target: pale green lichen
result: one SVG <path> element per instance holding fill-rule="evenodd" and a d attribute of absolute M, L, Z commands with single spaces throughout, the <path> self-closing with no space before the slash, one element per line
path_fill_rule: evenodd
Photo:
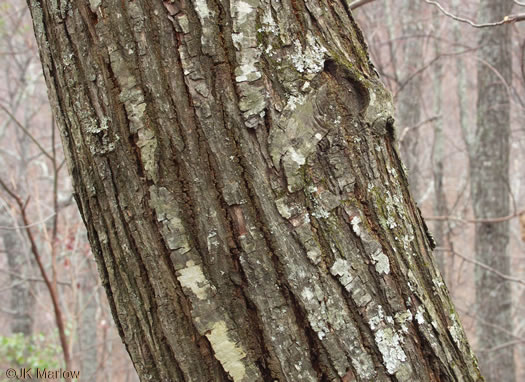
<path fill-rule="evenodd" d="M 359 223 L 361 223 L 361 218 L 358 216 L 354 216 L 351 221 L 352 228 L 355 234 L 359 237 L 361 236 L 361 230 L 359 226 Z"/>
<path fill-rule="evenodd" d="M 423 325 L 425 323 L 424 312 L 424 308 L 421 304 L 419 307 L 418 305 L 417 311 L 415 317 L 416 320 L 419 325 Z"/>
<path fill-rule="evenodd" d="M 463 333 L 455 313 L 451 313 L 453 314 L 450 314 L 450 318 L 452 321 L 452 325 L 448 327 L 450 333 L 454 341 L 458 347 L 461 347 L 462 343 L 462 337 L 463 339 L 462 333 Z"/>
<path fill-rule="evenodd" d="M 294 50 L 291 56 L 292 63 L 297 71 L 301 73 L 317 73 L 323 70 L 325 58 L 327 51 L 323 46 L 318 43 L 311 33 L 307 33 L 306 44 L 304 48 L 298 40 L 294 40 Z"/>
<path fill-rule="evenodd" d="M 390 263 L 388 257 L 380 250 L 379 250 L 372 254 L 372 259 L 375 265 L 375 268 L 378 273 L 383 274 L 389 274 L 390 272 Z"/>
<path fill-rule="evenodd" d="M 352 281 L 354 277 L 350 272 L 350 267 L 349 263 L 345 260 L 341 259 L 337 259 L 334 263 L 330 269 L 331 275 L 338 276 L 341 283 L 349 292 L 349 286 Z"/>
<path fill-rule="evenodd" d="M 266 105 L 266 90 L 259 80 L 262 76 L 260 69 L 258 67 L 262 50 L 257 43 L 257 15 L 259 7 L 259 0 L 251 0 L 247 1 L 235 1 L 230 3 L 230 9 L 233 27 L 232 40 L 236 49 L 236 56 L 238 64 L 234 70 L 235 78 L 239 88 L 240 95 L 239 108 L 243 112 L 244 122 L 247 127 L 254 128 L 263 123 L 261 118 L 264 118 Z"/>
<path fill-rule="evenodd" d="M 394 375 L 401 365 L 407 358 L 405 353 L 401 346 L 402 339 L 393 329 L 388 327 L 386 328 L 377 330 L 375 334 L 375 341 L 382 355 L 383 361 L 388 373 Z"/>

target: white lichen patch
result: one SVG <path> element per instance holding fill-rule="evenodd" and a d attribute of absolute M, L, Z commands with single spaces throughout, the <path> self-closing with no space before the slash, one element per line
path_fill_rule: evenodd
<path fill-rule="evenodd" d="M 380 304 L 377 309 L 377 315 L 373 316 L 371 319 L 369 319 L 368 323 L 372 331 L 373 330 L 374 331 L 378 329 L 379 325 L 383 320 L 385 316 L 384 317 L 384 312 L 382 307 Z"/>
<path fill-rule="evenodd" d="M 236 1 L 232 2 L 232 8 L 234 12 L 233 17 L 237 18 L 237 19 L 239 23 L 243 23 L 247 21 L 248 17 L 253 13 L 255 9 L 252 5 L 247 2 L 243 1 Z"/>
<path fill-rule="evenodd" d="M 301 296 L 306 300 L 311 300 L 314 298 L 314 294 L 312 290 L 310 288 L 306 287 L 305 287 L 301 293 Z"/>
<path fill-rule="evenodd" d="M 238 83 L 240 95 L 239 108 L 243 113 L 245 125 L 251 128 L 255 128 L 261 124 L 264 117 L 264 110 L 266 106 L 266 91 L 263 85 L 258 81 L 262 76 L 258 67 L 262 50 L 257 43 L 257 30 L 256 32 L 258 0 L 249 0 L 245 1 L 236 1 L 230 2 L 230 9 L 232 17 L 233 30 L 232 37 L 233 42 L 236 49 L 236 56 L 238 65 L 234 71 L 236 82 Z"/>
<path fill-rule="evenodd" d="M 393 168 L 389 166 L 387 166 L 387 170 L 390 175 L 395 178 L 397 177 L 397 171 Z"/>
<path fill-rule="evenodd" d="M 341 283 L 349 292 L 349 285 L 355 277 L 350 273 L 350 267 L 349 263 L 345 260 L 341 259 L 337 259 L 334 263 L 330 269 L 331 275 L 338 276 Z"/>
<path fill-rule="evenodd" d="M 314 249 L 307 251 L 307 256 L 310 260 L 312 263 L 316 265 L 320 263 L 321 259 L 321 251 L 315 248 Z"/>
<path fill-rule="evenodd" d="M 286 107 L 289 110 L 294 111 L 297 107 L 298 106 L 304 104 L 305 100 L 306 100 L 304 96 L 303 95 L 293 96 L 293 95 L 289 97 L 288 100 Z"/>
<path fill-rule="evenodd" d="M 425 322 L 424 313 L 424 309 L 422 305 L 420 305 L 417 309 L 417 311 L 415 317 L 416 320 L 419 325 L 423 325 Z"/>
<path fill-rule="evenodd" d="M 432 280 L 435 287 L 439 289 L 444 287 L 445 285 L 441 278 L 436 277 Z"/>
<path fill-rule="evenodd" d="M 255 62 L 248 62 L 238 66 L 235 70 L 235 78 L 237 83 L 246 82 L 251 82 L 261 78 L 261 74 L 255 66 Z"/>
<path fill-rule="evenodd" d="M 216 230 L 213 230 L 208 234 L 207 239 L 207 246 L 208 250 L 210 253 L 214 253 L 217 249 L 219 245 L 219 243 Z"/>
<path fill-rule="evenodd" d="M 207 2 L 207 0 L 196 0 L 195 3 L 195 9 L 198 15 L 202 22 L 203 21 L 210 17 L 210 11 Z"/>
<path fill-rule="evenodd" d="M 407 358 L 405 353 L 401 346 L 402 338 L 391 328 L 386 328 L 380 329 L 375 333 L 375 341 L 381 354 L 382 354 L 383 362 L 389 374 L 393 375 Z"/>
<path fill-rule="evenodd" d="M 100 5 L 102 0 L 89 0 L 91 12 L 96 13 Z"/>
<path fill-rule="evenodd" d="M 372 255 L 373 263 L 374 261 L 376 271 L 381 274 L 389 274 L 390 272 L 390 265 L 388 257 L 380 250 L 378 250 Z"/>
<path fill-rule="evenodd" d="M 228 337 L 228 329 L 224 321 L 215 322 L 210 332 L 209 331 L 206 335 L 212 347 L 216 357 L 219 361 L 225 370 L 231 377 L 235 381 L 243 381 L 246 375 L 246 369 L 242 360 L 246 357 L 246 352 L 237 344 Z"/>
<path fill-rule="evenodd" d="M 311 214 L 312 216 L 318 219 L 326 219 L 330 217 L 330 213 L 323 208 L 319 206 L 318 206 L 315 211 Z"/>
<path fill-rule="evenodd" d="M 298 40 L 294 41 L 294 49 L 291 55 L 292 63 L 297 71 L 301 73 L 319 73 L 324 67 L 325 56 L 328 51 L 316 41 L 310 33 L 307 36 L 306 46 L 304 48 Z"/>
<path fill-rule="evenodd" d="M 405 235 L 402 237 L 402 241 L 404 249 L 407 251 L 409 250 L 411 246 L 411 242 L 414 240 L 414 236 L 412 235 Z"/>
<path fill-rule="evenodd" d="M 299 153 L 292 147 L 291 147 L 289 151 L 290 155 L 289 156 L 290 159 L 295 162 L 300 166 L 304 165 L 306 163 L 306 159 L 303 155 Z"/>
<path fill-rule="evenodd" d="M 271 34 L 277 34 L 279 31 L 279 27 L 276 23 L 273 17 L 272 12 L 270 7 L 266 7 L 261 20 L 261 26 L 258 30 L 258 32 L 265 32 Z"/>
<path fill-rule="evenodd" d="M 292 216 L 292 210 L 289 206 L 287 202 L 286 198 L 281 198 L 276 200 L 276 206 L 281 216 L 282 216 L 287 219 L 291 218 Z"/>
<path fill-rule="evenodd" d="M 208 280 L 205 277 L 202 270 L 202 267 L 190 260 L 186 263 L 186 267 L 178 271 L 178 276 L 177 278 L 183 288 L 191 290 L 195 296 L 201 300 L 207 299 L 209 295 L 210 287 Z"/>
<path fill-rule="evenodd" d="M 396 223 L 394 218 L 392 217 L 394 216 L 388 216 L 387 221 L 387 226 L 391 229 L 393 229 L 397 227 L 397 223 Z"/>
<path fill-rule="evenodd" d="M 462 330 L 455 314 L 456 313 L 452 313 L 451 315 L 450 313 L 450 318 L 452 321 L 452 325 L 448 327 L 450 333 L 454 341 L 458 347 L 460 347 L 462 343 Z"/>
<path fill-rule="evenodd" d="M 361 224 L 361 218 L 358 216 L 354 216 L 351 221 L 352 228 L 355 234 L 359 237 L 361 236 L 361 229 L 359 225 L 360 222 Z"/>

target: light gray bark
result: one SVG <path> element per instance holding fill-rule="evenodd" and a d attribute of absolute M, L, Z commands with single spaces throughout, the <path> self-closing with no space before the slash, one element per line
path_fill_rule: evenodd
<path fill-rule="evenodd" d="M 395 149 L 391 100 L 371 67 L 361 33 L 344 3 L 309 0 L 153 2 L 145 1 L 64 2 L 29 0 L 51 102 L 61 127 L 62 139 L 80 208 L 117 327 L 141 379 L 160 381 L 433 381 L 481 381 L 478 368 L 445 287 L 433 262 L 427 230 L 408 190 L 407 180 Z"/>
<path fill-rule="evenodd" d="M 473 141 L 473 155 L 470 160 L 472 204 L 476 218 L 490 218 L 509 215 L 509 145 L 510 123 L 510 103 L 509 86 L 512 79 L 511 26 L 496 27 L 480 30 L 479 45 L 477 127 Z M 512 340 L 512 310 L 511 285 L 500 278 L 493 272 L 477 267 L 475 272 L 477 312 L 477 332 L 479 347 L 486 350 L 480 364 L 488 381 L 498 381 L 511 382 L 515 380 L 515 371 L 512 345 L 497 350 L 489 351 L 497 346 Z M 508 253 L 509 229 L 508 220 L 497 223 L 480 223 L 476 224 L 475 243 L 476 259 L 503 274 L 511 274 Z M 501 19 L 512 10 L 513 0 L 482 0 L 480 4 L 480 22 L 487 22 Z"/>

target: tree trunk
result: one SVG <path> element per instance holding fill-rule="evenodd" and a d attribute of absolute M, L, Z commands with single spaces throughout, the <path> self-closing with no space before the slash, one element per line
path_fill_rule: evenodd
<path fill-rule="evenodd" d="M 98 319 L 97 318 L 97 297 L 98 291 L 94 267 L 88 259 L 84 265 L 78 281 L 80 288 L 78 299 L 79 324 L 77 329 L 78 337 L 77 347 L 79 356 L 79 364 L 81 365 L 82 377 L 82 381 L 96 381 L 98 365 L 97 358 L 98 349 L 97 334 Z"/>
<path fill-rule="evenodd" d="M 9 307 L 13 314 L 10 326 L 11 333 L 20 333 L 29 338 L 33 332 L 33 317 L 34 293 L 31 289 L 31 282 L 26 279 L 31 268 L 28 255 L 24 253 L 26 246 L 21 240 L 19 233 L 13 228 L 4 228 L 2 231 L 2 239 L 7 259 L 7 263 L 9 274 L 9 278 L 11 285 L 10 291 L 11 293 Z M 3 212 L 0 216 L 0 225 L 6 227 L 13 227 L 19 222 L 12 218 L 8 217 L 7 211 Z"/>
<path fill-rule="evenodd" d="M 433 131 L 434 133 L 432 151 L 433 186 L 434 190 L 433 211 L 435 216 L 447 216 L 448 212 L 446 195 L 444 185 L 444 179 L 445 145 L 443 127 L 442 87 L 443 77 L 443 63 L 441 57 L 441 42 L 439 38 L 441 21 L 439 12 L 436 8 L 433 12 L 433 27 L 432 32 L 435 38 L 433 42 L 434 50 L 434 54 L 437 59 L 434 65 L 432 76 L 433 98 L 433 112 L 436 118 L 433 124 Z M 436 220 L 433 225 L 433 232 L 436 243 L 440 247 L 450 247 L 448 240 L 449 235 L 448 222 L 440 220 Z M 437 263 L 442 276 L 447 281 L 446 266 L 446 252 L 437 253 Z M 449 283 L 446 284 L 451 287 Z"/>
<path fill-rule="evenodd" d="M 141 379 L 160 381 L 474 381 L 481 380 L 477 365 L 432 257 L 430 240 L 422 218 L 409 193 L 406 177 L 395 149 L 391 99 L 373 71 L 360 30 L 342 1 L 287 0 L 277 1 L 121 1 L 60 2 L 29 0 L 51 102 L 58 120 L 79 205 L 118 329 Z"/>
<path fill-rule="evenodd" d="M 418 154 L 418 143 L 421 139 L 419 125 L 421 121 L 421 110 L 422 106 L 420 101 L 422 96 L 421 90 L 422 78 L 418 71 L 423 64 L 423 30 L 421 20 L 417 19 L 422 17 L 421 6 L 422 2 L 418 0 L 403 0 L 399 11 L 402 22 L 402 36 L 405 40 L 403 52 L 404 60 L 399 74 L 401 89 L 396 100 L 397 117 L 400 130 L 407 130 L 400 142 L 400 147 L 403 160 L 408 169 L 408 174 L 411 193 L 417 201 L 421 199 L 422 189 L 420 167 L 421 158 Z"/>
<path fill-rule="evenodd" d="M 509 176 L 510 97 L 509 93 L 512 76 L 511 35 L 510 25 L 497 28 L 490 28 L 481 30 L 479 44 L 477 122 L 477 129 L 475 134 L 473 155 L 470 159 L 472 200 L 475 217 L 481 219 L 505 216 L 510 213 L 509 206 L 510 183 Z M 475 271 L 477 312 L 477 328 L 479 347 L 485 350 L 481 367 L 489 381 L 501 381 L 510 382 L 515 380 L 513 346 L 498 346 L 513 341 L 511 285 L 496 274 L 478 266 Z M 475 247 L 477 260 L 504 274 L 511 274 L 508 253 L 509 231 L 509 221 L 496 223 L 480 223 L 476 224 Z M 482 0 L 480 6 L 480 22 L 499 20 L 510 14 L 513 4 L 512 0 L 493 1 L 489 0 Z"/>

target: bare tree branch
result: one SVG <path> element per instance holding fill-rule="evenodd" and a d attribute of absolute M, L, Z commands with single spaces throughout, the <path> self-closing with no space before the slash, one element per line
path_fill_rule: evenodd
<path fill-rule="evenodd" d="M 353 10 L 361 6 L 371 2 L 375 0 L 358 0 L 349 4 L 349 8 L 352 10 Z"/>
<path fill-rule="evenodd" d="M 425 216 L 424 219 L 427 220 L 433 220 L 437 221 L 444 220 L 449 220 L 462 222 L 467 223 L 497 223 L 507 221 L 521 216 L 525 216 L 525 210 L 522 210 L 506 216 L 492 218 L 478 219 L 463 218 L 451 216 Z"/>
<path fill-rule="evenodd" d="M 23 124 L 19 122 L 16 118 L 6 107 L 1 104 L 0 105 L 0 109 L 2 109 L 15 123 L 33 142 L 45 156 L 52 160 L 53 160 L 53 157 L 42 147 L 38 141 L 28 130 Z"/>
<path fill-rule="evenodd" d="M 15 230 L 24 229 L 39 225 L 45 223 L 56 215 L 56 213 L 54 213 L 50 215 L 39 221 L 31 223 L 30 225 L 22 225 L 4 226 L 0 226 L 0 230 Z"/>
<path fill-rule="evenodd" d="M 469 19 L 458 16 L 453 14 L 445 9 L 439 2 L 432 0 L 423 0 L 428 4 L 434 5 L 445 15 L 459 22 L 465 23 L 475 28 L 483 28 L 499 26 L 516 22 L 525 21 L 525 13 L 522 13 L 505 16 L 502 20 L 496 22 L 488 23 L 477 23 Z M 349 8 L 353 10 L 359 7 L 374 1 L 375 0 L 358 0 L 349 4 Z M 520 6 L 525 6 L 525 3 L 522 3 L 516 0 L 513 2 Z"/>
<path fill-rule="evenodd" d="M 439 247 L 434 250 L 445 252 L 448 252 L 461 258 L 466 261 L 476 265 L 488 271 L 493 273 L 502 279 L 506 281 L 514 282 L 525 286 L 525 280 L 508 275 L 504 274 L 496 269 L 488 265 L 477 260 L 463 255 L 455 251 L 448 248 L 441 248 Z"/>
<path fill-rule="evenodd" d="M 29 198 L 24 202 L 22 198 L 13 191 L 0 179 L 0 187 L 15 201 L 19 208 L 23 223 L 26 227 L 25 230 L 30 243 L 31 250 L 39 269 L 50 296 L 54 310 L 55 319 L 58 331 L 66 368 L 67 369 L 71 370 L 71 360 L 68 341 L 62 312 L 60 305 L 56 287 L 57 283 L 56 279 L 50 280 L 47 271 L 45 270 L 39 250 L 32 232 L 30 228 L 31 224 L 27 215 L 26 209 Z M 66 381 L 70 381 L 70 378 L 66 378 Z M 53 269 L 53 276 L 56 271 Z"/>
<path fill-rule="evenodd" d="M 436 6 L 442 13 L 451 18 L 459 22 L 465 23 L 475 28 L 480 28 L 493 27 L 525 20 L 525 13 L 516 14 L 512 15 L 505 16 L 502 20 L 496 22 L 488 23 L 476 23 L 466 18 L 460 17 L 455 15 L 444 9 L 442 5 L 436 1 L 430 0 L 423 0 L 427 3 Z"/>
<path fill-rule="evenodd" d="M 525 343 L 525 339 L 519 339 L 521 340 L 516 340 L 507 342 L 491 348 L 481 349 L 478 350 L 478 352 L 492 352 L 500 350 L 506 347 L 517 345 L 519 345 Z"/>

